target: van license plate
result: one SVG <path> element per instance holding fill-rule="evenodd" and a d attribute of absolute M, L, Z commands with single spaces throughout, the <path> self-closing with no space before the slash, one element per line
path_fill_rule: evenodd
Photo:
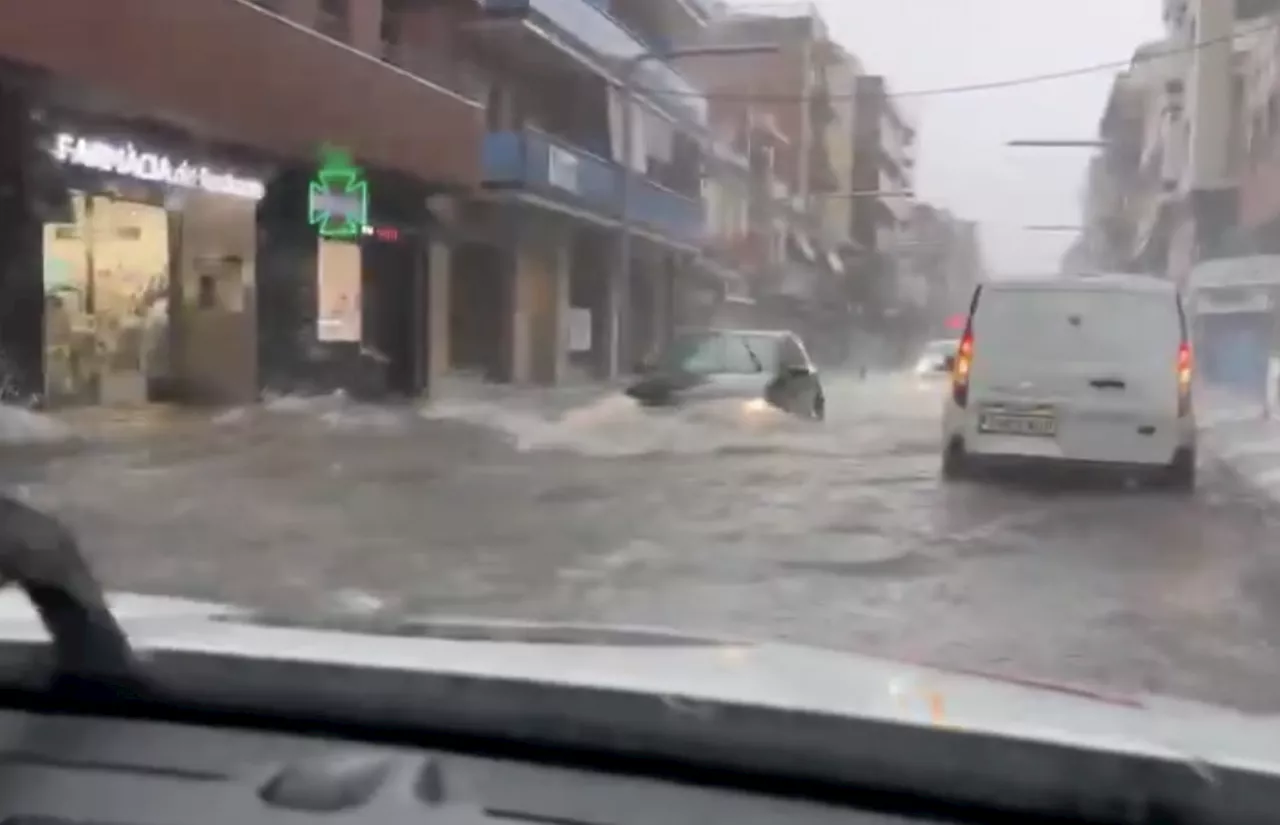
<path fill-rule="evenodd" d="M 979 429 L 982 433 L 1048 437 L 1056 435 L 1056 418 L 1049 416 L 1037 416 L 987 413 L 980 416 Z"/>

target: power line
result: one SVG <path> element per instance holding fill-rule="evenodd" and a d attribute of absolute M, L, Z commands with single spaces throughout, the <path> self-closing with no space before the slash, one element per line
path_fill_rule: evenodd
<path fill-rule="evenodd" d="M 1088 75 L 1125 69 L 1137 64 L 1156 61 L 1172 56 L 1197 52 L 1208 47 L 1277 27 L 1280 23 L 1280 18 L 1271 18 L 1262 24 L 1187 45 L 1137 54 L 1128 60 L 1105 62 L 1052 72 L 1021 76 L 979 83 L 894 92 L 887 92 L 886 96 L 894 99 L 932 97 L 997 90 L 1038 84 Z M 744 92 L 675 92 L 651 88 L 636 88 L 641 92 L 660 97 L 698 97 L 713 100 L 740 100 L 754 102 L 798 102 L 805 98 L 800 95 L 756 93 Z M 831 100 L 851 100 L 857 97 L 857 92 L 848 94 L 826 95 Z"/>

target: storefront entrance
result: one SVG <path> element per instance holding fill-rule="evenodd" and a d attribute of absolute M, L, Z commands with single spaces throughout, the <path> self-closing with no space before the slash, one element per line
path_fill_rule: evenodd
<path fill-rule="evenodd" d="M 169 215 L 162 205 L 76 191 L 72 193 L 74 223 L 44 225 L 43 246 L 45 307 L 44 376 L 46 402 L 55 405 L 78 404 L 130 405 L 166 399 L 172 394 L 172 367 L 169 314 L 171 241 Z"/>
<path fill-rule="evenodd" d="M 42 147 L 56 165 L 70 208 L 47 216 L 41 230 L 42 281 L 41 388 L 45 405 L 130 407 L 157 402 L 237 404 L 253 400 L 257 392 L 255 319 L 252 298 L 256 252 L 256 207 L 266 188 L 260 175 L 228 171 L 240 163 L 207 165 L 200 152 L 168 151 L 171 144 L 140 127 L 137 138 L 109 123 L 95 123 L 88 131 L 53 129 Z M 65 115 L 66 123 L 77 123 L 75 116 Z"/>

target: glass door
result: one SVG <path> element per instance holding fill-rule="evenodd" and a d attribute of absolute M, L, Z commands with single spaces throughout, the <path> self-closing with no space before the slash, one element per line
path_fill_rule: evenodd
<path fill-rule="evenodd" d="M 149 401 L 149 385 L 168 370 L 168 317 L 169 261 L 168 216 L 163 207 L 105 196 L 73 193 L 75 224 L 48 224 L 44 230 L 45 304 L 45 391 L 50 404 L 83 404 L 132 405 Z"/>

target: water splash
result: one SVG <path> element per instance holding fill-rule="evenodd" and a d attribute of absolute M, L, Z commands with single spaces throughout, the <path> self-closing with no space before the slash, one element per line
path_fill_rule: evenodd
<path fill-rule="evenodd" d="M 55 418 L 22 407 L 3 405 L 0 409 L 0 444 L 13 445 L 41 445 L 65 443 L 74 440 L 75 435 L 71 428 Z"/>
<path fill-rule="evenodd" d="M 426 405 L 419 412 L 425 419 L 460 421 L 500 433 L 520 452 L 564 451 L 592 457 L 617 458 L 664 454 L 706 454 L 783 452 L 791 454 L 811 453 L 823 457 L 862 454 L 906 417 L 936 417 L 941 406 L 937 393 L 906 380 L 861 382 L 839 379 L 828 382 L 828 421 L 808 421 L 770 408 L 757 409 L 741 400 L 723 400 L 670 409 L 644 409 L 624 394 L 613 392 L 558 412 L 510 399 L 477 398 L 447 399 Z"/>
<path fill-rule="evenodd" d="M 358 402 L 351 399 L 346 392 L 340 390 L 326 395 L 264 394 L 260 413 L 270 416 L 291 416 L 317 423 L 331 430 L 353 433 L 390 433 L 401 432 L 413 422 L 412 410 Z M 223 414 L 221 423 L 234 424 L 247 421 L 252 416 L 247 410 L 239 409 Z"/>

